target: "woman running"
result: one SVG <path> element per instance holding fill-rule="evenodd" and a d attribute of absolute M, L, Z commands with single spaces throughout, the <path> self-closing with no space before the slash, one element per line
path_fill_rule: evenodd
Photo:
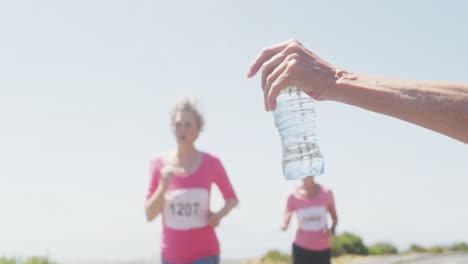
<path fill-rule="evenodd" d="M 293 212 L 297 213 L 298 223 L 298 229 L 292 246 L 293 264 L 330 264 L 331 258 L 331 238 L 335 232 L 335 230 L 338 220 L 334 203 L 334 199 L 332 191 L 314 182 L 314 177 L 309 176 L 303 179 L 302 185 L 293 191 L 288 197 L 286 209 L 283 220 L 281 224 L 281 229 L 286 230 L 290 222 Z M 328 213 L 332 217 L 332 224 L 330 229 L 328 226 L 327 219 Z"/>
<path fill-rule="evenodd" d="M 177 103 L 171 112 L 172 131 L 177 143 L 177 148 L 173 151 L 161 155 L 153 159 L 151 163 L 151 179 L 145 206 L 147 220 L 151 221 L 161 214 L 163 227 L 161 249 L 162 264 L 190 263 L 201 264 L 218 264 L 220 260 L 220 249 L 218 240 L 214 230 L 220 222 L 238 203 L 236 195 L 220 160 L 214 155 L 197 150 L 194 143 L 203 127 L 203 118 L 198 109 L 194 100 L 189 98 L 185 98 Z M 213 183 L 218 187 L 224 197 L 225 203 L 223 208 L 217 212 L 210 212 L 210 190 Z"/>

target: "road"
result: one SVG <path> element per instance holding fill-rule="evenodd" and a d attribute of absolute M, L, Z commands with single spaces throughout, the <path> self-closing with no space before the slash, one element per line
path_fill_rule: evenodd
<path fill-rule="evenodd" d="M 348 264 L 468 264 L 468 254 L 438 254 L 436 255 L 410 255 L 382 257 L 368 258 L 362 260 L 354 261 Z"/>

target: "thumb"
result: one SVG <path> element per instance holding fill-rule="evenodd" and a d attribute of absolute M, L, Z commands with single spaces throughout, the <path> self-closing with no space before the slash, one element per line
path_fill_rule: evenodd
<path fill-rule="evenodd" d="M 174 167 L 173 173 L 176 174 L 183 174 L 185 171 L 183 168 L 179 167 Z"/>

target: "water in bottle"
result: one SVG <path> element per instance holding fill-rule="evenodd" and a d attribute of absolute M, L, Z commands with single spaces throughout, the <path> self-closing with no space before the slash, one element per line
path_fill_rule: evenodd
<path fill-rule="evenodd" d="M 286 87 L 277 98 L 277 105 L 274 114 L 275 124 L 281 138 L 283 151 L 282 162 L 283 175 L 286 179 L 291 180 L 303 179 L 308 176 L 317 176 L 323 174 L 324 170 L 324 161 L 317 142 L 315 130 L 315 121 L 316 115 L 314 107 L 314 100 L 303 92 L 295 87 Z"/>

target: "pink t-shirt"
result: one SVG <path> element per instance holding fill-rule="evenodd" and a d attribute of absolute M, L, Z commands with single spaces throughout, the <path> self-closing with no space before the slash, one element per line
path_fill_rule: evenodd
<path fill-rule="evenodd" d="M 181 175 L 173 177 L 165 195 L 164 207 L 162 211 L 163 223 L 162 241 L 161 246 L 162 259 L 172 263 L 185 263 L 192 262 L 198 259 L 220 254 L 219 244 L 214 229 L 207 224 L 207 220 L 210 212 L 210 194 L 212 182 L 216 184 L 225 199 L 232 198 L 237 198 L 223 166 L 218 158 L 208 153 L 202 153 L 202 158 L 199 168 L 193 173 L 189 175 Z M 158 157 L 151 161 L 151 181 L 147 195 L 147 199 L 153 194 L 157 187 L 161 176 L 160 171 L 164 166 L 164 161 L 162 157 Z"/>
<path fill-rule="evenodd" d="M 287 202 L 287 210 L 296 213 L 298 221 L 298 228 L 294 243 L 299 246 L 306 249 L 318 251 L 327 249 L 331 247 L 330 239 L 323 231 L 327 229 L 328 223 L 327 216 L 334 204 L 334 200 L 332 192 L 319 184 L 319 191 L 311 198 L 300 197 L 295 191 L 289 195 Z"/>

